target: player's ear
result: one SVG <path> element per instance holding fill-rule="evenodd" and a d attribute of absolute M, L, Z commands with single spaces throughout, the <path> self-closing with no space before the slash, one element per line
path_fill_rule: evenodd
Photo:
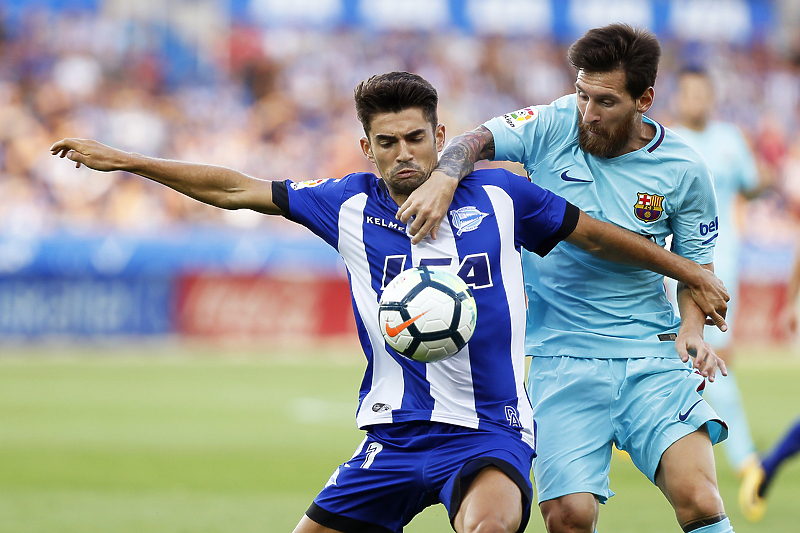
<path fill-rule="evenodd" d="M 652 105 L 654 101 L 654 87 L 648 87 L 642 95 L 636 100 L 637 110 L 640 113 L 645 113 L 649 110 Z"/>
<path fill-rule="evenodd" d="M 445 126 L 442 124 L 438 124 L 435 131 L 436 146 L 437 152 L 441 152 L 445 145 L 445 138 L 446 140 L 445 131 Z"/>
<path fill-rule="evenodd" d="M 373 154 L 369 140 L 367 137 L 362 137 L 360 140 L 360 144 L 363 152 L 365 156 L 370 162 L 375 163 L 374 154 Z"/>

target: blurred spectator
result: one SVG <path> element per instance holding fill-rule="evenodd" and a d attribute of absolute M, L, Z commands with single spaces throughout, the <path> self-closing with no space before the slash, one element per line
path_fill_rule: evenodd
<path fill-rule="evenodd" d="M 251 227 L 283 224 L 276 219 L 213 210 L 161 188 L 135 181 L 112 187 L 115 176 L 96 176 L 55 165 L 47 158 L 50 143 L 65 136 L 92 137 L 145 154 L 233 166 L 260 178 L 297 180 L 341 176 L 346 169 L 372 170 L 356 143 L 362 132 L 351 111 L 353 85 L 370 74 L 396 69 L 414 70 L 431 79 L 441 92 L 440 116 L 451 138 L 487 118 L 528 104 L 545 103 L 569 90 L 573 76 L 562 46 L 551 40 L 529 37 L 502 38 L 461 34 L 392 32 L 378 34 L 339 28 L 325 32 L 279 28 L 262 29 L 236 24 L 224 26 L 216 16 L 202 16 L 209 33 L 189 32 L 197 49 L 182 52 L 163 20 L 138 17 L 134 23 L 117 9 L 72 12 L 26 11 L 14 27 L 0 26 L 0 191 L 0 223 L 6 232 L 42 234 L 60 229 L 155 231 L 177 224 L 214 224 Z M 755 148 L 760 168 L 785 194 L 749 208 L 746 237 L 772 235 L 782 242 L 793 238 L 797 224 L 785 214 L 800 213 L 800 145 L 795 141 L 800 115 L 800 69 L 797 52 L 710 44 L 692 45 L 666 42 L 658 102 L 668 102 L 675 88 L 674 69 L 689 58 L 707 65 L 719 90 L 720 118 L 737 123 Z M 184 13 L 169 13 L 179 35 L 187 36 Z M 670 124 L 670 109 L 654 108 L 652 117 Z M 175 77 L 195 60 L 194 75 Z"/>

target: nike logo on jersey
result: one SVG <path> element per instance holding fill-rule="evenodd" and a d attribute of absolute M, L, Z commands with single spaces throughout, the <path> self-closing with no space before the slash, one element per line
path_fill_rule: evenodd
<path fill-rule="evenodd" d="M 697 405 L 703 400 L 701 399 L 694 403 L 686 412 L 687 413 L 679 413 L 678 417 L 680 421 L 685 421 L 686 419 L 694 408 Z"/>
<path fill-rule="evenodd" d="M 424 312 L 400 324 L 396 327 L 389 326 L 388 319 L 385 325 L 385 331 L 390 337 L 394 337 L 404 330 L 413 323 L 425 314 Z"/>
<path fill-rule="evenodd" d="M 589 180 L 577 178 L 572 177 L 568 175 L 568 171 L 563 171 L 560 176 L 562 180 L 570 182 L 576 182 L 589 183 L 593 180 Z"/>

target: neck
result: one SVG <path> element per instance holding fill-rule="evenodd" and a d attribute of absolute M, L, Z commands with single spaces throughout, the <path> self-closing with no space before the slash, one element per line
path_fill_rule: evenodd
<path fill-rule="evenodd" d="M 393 192 L 389 188 L 389 195 L 395 202 L 398 206 L 399 207 L 400 206 L 408 199 L 409 195 L 405 194 L 401 194 Z"/>
<path fill-rule="evenodd" d="M 694 131 L 703 131 L 705 128 L 708 120 L 704 117 L 691 118 L 685 117 L 681 120 L 681 124 L 685 127 Z"/>
<path fill-rule="evenodd" d="M 654 137 L 656 132 L 656 128 L 653 125 L 643 121 L 641 113 L 637 113 L 634 119 L 634 127 L 632 133 L 628 142 L 619 153 L 615 154 L 609 157 L 617 157 L 640 149 L 647 145 Z"/>

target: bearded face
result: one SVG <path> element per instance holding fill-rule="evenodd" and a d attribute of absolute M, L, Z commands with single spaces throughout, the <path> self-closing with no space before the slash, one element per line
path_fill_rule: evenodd
<path fill-rule="evenodd" d="M 612 157 L 622 152 L 635 132 L 635 119 L 636 109 L 632 108 L 628 114 L 621 118 L 617 125 L 611 128 L 607 128 L 597 123 L 584 123 L 583 116 L 579 108 L 578 113 L 579 146 L 582 150 L 597 157 Z"/>

